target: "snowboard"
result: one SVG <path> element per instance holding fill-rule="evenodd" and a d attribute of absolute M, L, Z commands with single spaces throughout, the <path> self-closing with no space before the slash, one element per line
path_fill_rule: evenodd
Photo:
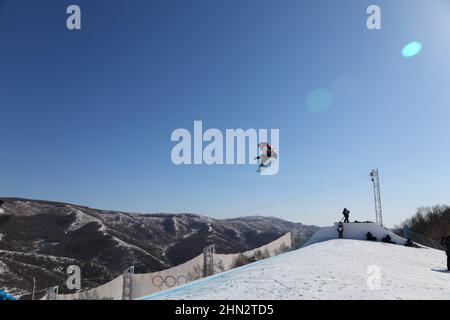
<path fill-rule="evenodd" d="M 265 169 L 270 168 L 271 164 L 271 161 L 270 161 L 265 165 L 260 167 L 255 171 L 260 174 L 265 170 Z"/>
<path fill-rule="evenodd" d="M 440 269 L 442 270 L 434 269 L 430 269 L 433 271 L 443 273 L 450 273 L 450 271 L 446 269 Z"/>

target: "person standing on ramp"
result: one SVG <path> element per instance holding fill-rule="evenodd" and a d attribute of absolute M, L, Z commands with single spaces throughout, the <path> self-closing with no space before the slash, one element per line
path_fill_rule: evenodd
<path fill-rule="evenodd" d="M 441 245 L 444 246 L 446 252 L 447 258 L 447 270 L 450 271 L 450 236 L 446 236 L 448 237 L 442 237 L 441 240 Z"/>
<path fill-rule="evenodd" d="M 349 218 L 350 211 L 346 208 L 344 208 L 343 213 L 342 213 L 344 217 L 343 220 L 344 218 L 344 223 L 350 223 Z"/>

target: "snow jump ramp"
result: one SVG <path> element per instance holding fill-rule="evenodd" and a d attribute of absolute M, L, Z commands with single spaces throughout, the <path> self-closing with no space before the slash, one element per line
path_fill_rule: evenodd
<path fill-rule="evenodd" d="M 236 268 L 168 290 L 141 297 L 139 300 L 197 300 L 208 299 L 217 300 L 240 299 L 244 300 L 291 299 L 309 300 L 336 299 L 352 300 L 367 299 L 383 300 L 412 299 L 450 299 L 450 287 L 449 274 L 442 271 L 445 264 L 445 254 L 441 251 L 424 247 L 416 248 L 404 246 L 405 240 L 391 231 L 373 223 L 349 223 L 344 225 L 344 239 L 338 239 L 337 225 L 321 228 L 302 248 Z M 388 234 L 397 245 L 380 242 Z M 366 241 L 367 232 L 371 232 L 373 236 L 377 237 L 378 241 Z"/>
<path fill-rule="evenodd" d="M 189 283 L 176 288 L 141 297 L 140 300 L 201 300 L 205 299 L 220 300 L 236 299 L 247 300 L 287 299 L 304 300 L 340 299 L 348 300 L 371 299 L 379 300 L 414 299 L 450 299 L 450 287 L 449 274 L 442 271 L 446 261 L 445 254 L 439 250 L 424 248 L 416 248 L 379 242 L 344 239 L 334 239 L 317 243 L 292 251 Z"/>
<path fill-rule="evenodd" d="M 366 240 L 368 231 L 379 241 L 387 235 L 391 236 L 391 240 L 397 244 L 402 245 L 406 244 L 406 239 L 403 238 L 397 235 L 390 230 L 382 227 L 380 225 L 370 222 L 356 222 L 352 223 L 345 223 L 343 235 L 344 239 L 361 240 Z M 330 240 L 338 238 L 338 232 L 337 230 L 339 222 L 335 222 L 333 226 L 327 227 L 323 227 L 316 232 L 303 246 L 307 246 L 316 243 Z"/>

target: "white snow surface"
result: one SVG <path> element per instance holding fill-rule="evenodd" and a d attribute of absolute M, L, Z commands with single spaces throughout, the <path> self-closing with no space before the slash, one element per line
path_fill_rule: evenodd
<path fill-rule="evenodd" d="M 4 263 L 5 262 L 0 261 L 0 274 L 8 272 L 9 270 L 8 266 Z"/>
<path fill-rule="evenodd" d="M 176 288 L 140 298 L 146 300 L 161 299 L 270 299 L 379 299 L 450 299 L 450 273 L 444 272 L 446 257 L 443 251 L 426 248 L 414 248 L 384 243 L 345 239 L 336 239 L 313 244 L 306 247 L 206 278 L 198 280 Z M 379 270 L 379 286 L 368 286 L 373 283 L 373 266 Z"/>
<path fill-rule="evenodd" d="M 82 211 L 78 209 L 74 209 L 76 215 L 75 220 L 71 225 L 69 228 L 69 232 L 77 229 L 87 224 L 92 222 L 96 222 L 100 224 L 101 226 L 102 227 L 98 230 L 100 231 L 104 231 L 107 229 L 106 228 L 100 219 L 91 216 L 86 214 Z"/>

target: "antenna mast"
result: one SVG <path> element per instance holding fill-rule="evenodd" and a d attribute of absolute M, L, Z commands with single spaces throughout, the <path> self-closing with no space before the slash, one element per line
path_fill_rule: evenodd
<path fill-rule="evenodd" d="M 374 169 L 370 172 L 370 176 L 373 184 L 374 193 L 375 207 L 376 219 L 376 223 L 381 226 L 383 226 L 382 213 L 381 200 L 380 189 L 379 178 L 379 174 L 378 169 Z"/>

